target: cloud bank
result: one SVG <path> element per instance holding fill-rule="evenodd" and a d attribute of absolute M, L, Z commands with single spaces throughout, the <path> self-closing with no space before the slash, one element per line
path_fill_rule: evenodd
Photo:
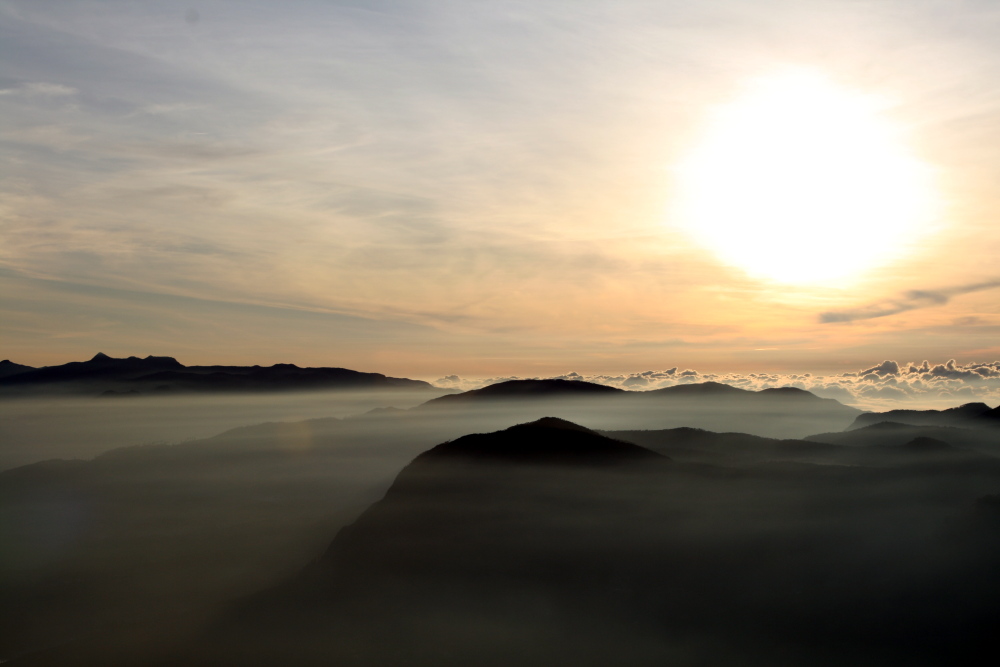
<path fill-rule="evenodd" d="M 664 370 L 651 370 L 613 375 L 583 375 L 573 371 L 556 377 L 560 379 L 586 381 L 633 390 L 650 390 L 677 385 L 714 381 L 749 390 L 791 386 L 807 390 L 819 396 L 866 409 L 881 410 L 904 406 L 914 408 L 956 405 L 976 401 L 1000 404 L 1000 361 L 959 363 L 952 359 L 936 365 L 928 361 L 900 363 L 894 360 L 886 360 L 871 367 L 835 375 L 755 373 L 713 373 L 675 367 Z M 513 379 L 539 379 L 514 376 L 482 379 L 469 379 L 450 374 L 433 383 L 441 387 L 469 390 Z"/>

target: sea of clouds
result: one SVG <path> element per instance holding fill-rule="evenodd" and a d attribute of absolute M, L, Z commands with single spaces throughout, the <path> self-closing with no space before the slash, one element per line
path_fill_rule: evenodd
<path fill-rule="evenodd" d="M 807 390 L 821 397 L 835 399 L 843 403 L 874 410 L 900 407 L 921 408 L 949 406 L 978 401 L 994 404 L 1000 401 L 1000 361 L 959 363 L 952 359 L 942 364 L 933 364 L 928 361 L 900 363 L 889 359 L 870 368 L 834 375 L 755 373 L 705 373 L 692 369 L 681 370 L 676 367 L 664 370 L 651 370 L 613 375 L 582 375 L 573 371 L 553 378 L 593 382 L 633 390 L 649 390 L 689 383 L 718 382 L 749 390 L 791 386 Z M 539 379 L 513 376 L 481 379 L 472 379 L 449 375 L 434 382 L 438 387 L 468 390 L 514 379 Z"/>

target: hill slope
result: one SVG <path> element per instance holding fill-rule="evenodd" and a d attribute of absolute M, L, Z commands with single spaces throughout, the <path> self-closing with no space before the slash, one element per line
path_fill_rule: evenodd
<path fill-rule="evenodd" d="M 299 665 L 575 665 L 838 664 L 925 665 L 969 659 L 992 642 L 1000 580 L 994 565 L 1000 546 L 992 536 L 987 490 L 1000 483 L 1000 469 L 905 466 L 894 470 L 835 465 L 757 465 L 733 470 L 665 461 L 561 420 L 544 420 L 495 433 L 462 437 L 421 454 L 399 476 L 383 498 L 337 535 L 323 555 L 294 580 L 254 598 L 169 663 L 189 665 L 293 663 Z M 903 459 L 914 451 L 949 451 L 939 443 L 918 441 L 891 453 Z M 595 465 L 591 454 L 619 457 L 618 465 Z"/>

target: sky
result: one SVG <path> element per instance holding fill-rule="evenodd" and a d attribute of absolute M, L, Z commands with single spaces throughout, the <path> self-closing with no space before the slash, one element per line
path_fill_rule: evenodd
<path fill-rule="evenodd" d="M 626 379 L 673 368 L 719 378 L 836 376 L 898 382 L 912 366 L 942 383 L 1000 358 L 1000 190 L 1000 6 L 991 1 L 504 1 L 395 0 L 187 2 L 0 0 L 0 357 L 31 365 L 50 365 L 94 356 L 170 355 L 185 363 L 326 365 L 425 379 L 563 375 Z M 863 373 L 893 359 L 897 373 Z"/>

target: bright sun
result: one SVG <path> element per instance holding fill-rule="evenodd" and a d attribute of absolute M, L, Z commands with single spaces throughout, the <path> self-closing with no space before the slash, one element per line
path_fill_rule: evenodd
<path fill-rule="evenodd" d="M 791 283 L 819 282 L 853 276 L 898 257 L 905 244 L 928 229 L 937 209 L 929 169 L 909 155 L 871 97 L 842 89 L 817 74 L 795 71 L 756 80 L 744 98 L 719 109 L 702 143 L 679 168 L 681 191 L 678 221 L 723 261 L 760 277 Z"/>

